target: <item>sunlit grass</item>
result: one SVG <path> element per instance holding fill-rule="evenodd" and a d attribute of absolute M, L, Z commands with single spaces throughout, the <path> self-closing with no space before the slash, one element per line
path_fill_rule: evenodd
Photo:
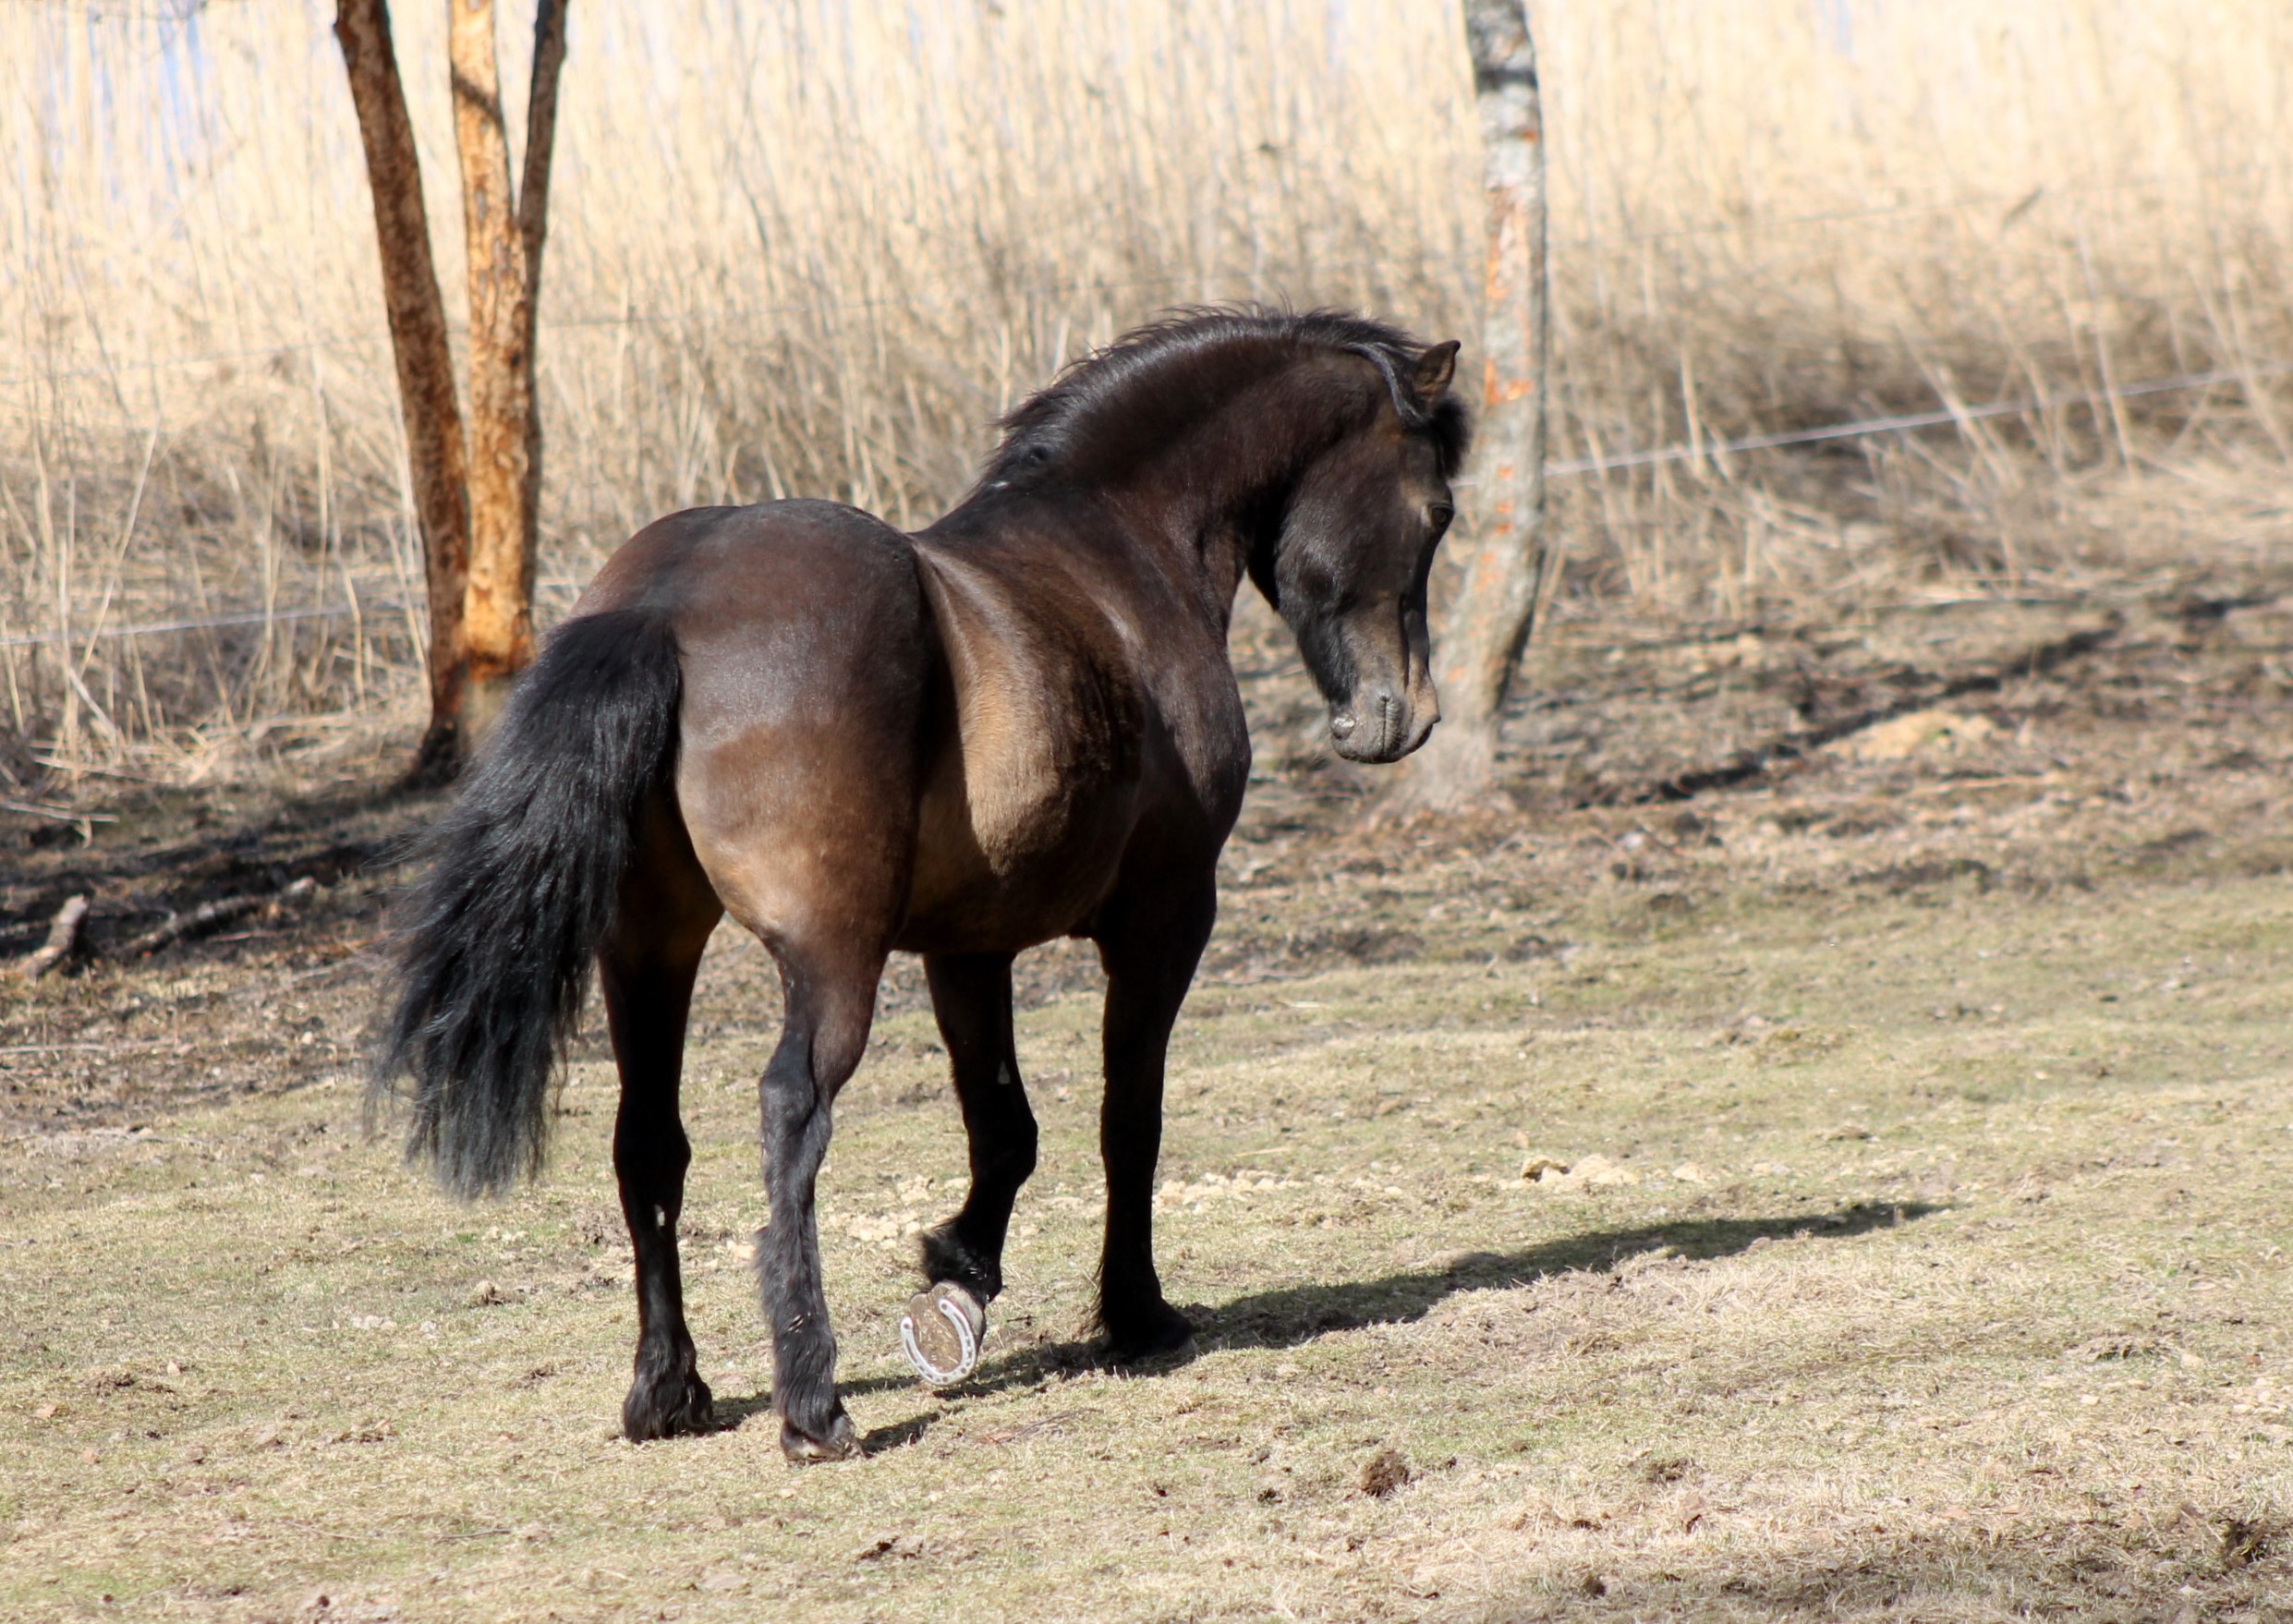
<path fill-rule="evenodd" d="M 1611 1608 L 1705 1618 L 2004 1618 L 2031 1610 L 2259 1606 L 2283 1583 L 2293 1474 L 2286 1024 L 2293 917 L 2284 879 L 2202 870 L 2046 897 L 1943 888 L 1899 900 L 1737 891 L 1648 931 L 1595 891 L 1555 902 L 1566 957 L 1509 964 L 1461 927 L 1418 962 L 1206 988 L 1180 1029 L 1158 1219 L 1166 1282 L 1203 1327 L 1195 1362 L 1128 1376 L 1092 1369 L 1078 1340 L 1098 1214 L 1091 995 L 1074 991 L 1022 1015 L 1020 1045 L 1046 1131 L 981 1378 L 947 1397 L 923 1392 L 892 1351 L 892 1320 L 914 1277 L 904 1230 L 956 1199 L 963 1148 L 924 1012 L 895 1008 L 840 1111 L 821 1214 L 847 1400 L 876 1452 L 858 1465 L 793 1472 L 780 1460 L 746 1241 L 759 1219 L 751 1081 L 770 1026 L 761 957 L 734 943 L 707 970 L 685 1111 L 698 1151 L 685 1218 L 689 1297 L 703 1367 L 734 1431 L 633 1449 L 614 1430 L 634 1325 L 606 1159 L 610 1073 L 576 1066 L 552 1173 L 501 1205 L 453 1206 L 356 1126 L 347 1082 L 163 1121 L 146 1134 L 41 1137 L 7 1145 L 0 1258 L 2 1609 L 13 1617 L 275 1618 L 298 1608 L 356 1618 L 746 1618 L 767 1604 L 825 1618 L 1490 1618 Z M 1367 920 L 1487 880 L 1490 859 L 1427 856 L 1405 903 L 1356 894 Z M 1583 1169 L 1605 1157 L 1613 1180 L 1518 1177 L 1529 1151 Z M 1382 1449 L 1401 1455 L 1411 1481 L 1379 1498 L 1361 1474 Z"/>

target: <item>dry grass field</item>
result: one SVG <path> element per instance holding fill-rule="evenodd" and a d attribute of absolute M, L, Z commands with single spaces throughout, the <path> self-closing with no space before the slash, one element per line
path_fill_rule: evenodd
<path fill-rule="evenodd" d="M 1510 757 L 1521 818 L 1376 826 L 1353 770 L 1268 771 L 1230 857 L 1224 922 L 1176 1043 L 1159 1227 L 1167 1281 L 1203 1330 L 1191 1363 L 1123 1374 L 1095 1369 L 1079 1335 L 1097 1215 L 1094 966 L 1071 948 L 1023 959 L 1022 1053 L 1047 1134 L 981 1376 L 940 1397 L 915 1386 L 892 1344 L 916 1229 L 952 1202 L 963 1145 L 913 966 L 889 981 L 873 1050 L 843 1102 L 822 1197 L 830 1284 L 865 1461 L 795 1473 L 780 1460 L 746 1246 L 764 1210 L 754 1161 L 753 1080 L 773 1038 L 773 993 L 760 951 L 727 932 L 705 971 L 686 1089 L 698 1156 L 686 1217 L 695 1328 L 728 1429 L 635 1449 L 613 1432 L 634 1327 L 605 1148 L 613 1085 L 593 1038 L 571 1067 L 553 1171 L 501 1205 L 454 1206 L 361 1130 L 356 1073 L 382 865 L 356 865 L 428 807 L 350 789 L 119 800 L 92 843 L 24 851 L 7 913 L 34 922 L 67 884 L 94 890 L 100 936 L 256 875 L 328 878 L 301 917 L 0 993 L 0 1615 L 29 1618 L 1045 1618 L 2282 1619 L 2293 1612 L 2293 770 L 2283 730 L 2293 610 L 2155 594 L 2097 601 L 1932 607 L 1790 635 L 1557 640 Z M 1267 755 L 1296 732 L 1294 671 L 1255 684 Z"/>

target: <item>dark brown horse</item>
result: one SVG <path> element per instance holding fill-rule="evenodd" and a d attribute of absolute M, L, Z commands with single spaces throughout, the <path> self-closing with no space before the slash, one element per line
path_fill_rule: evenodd
<path fill-rule="evenodd" d="M 1190 1326 L 1163 1298 L 1149 1222 L 1168 1036 L 1214 921 L 1216 861 L 1242 802 L 1251 751 L 1225 642 L 1235 591 L 1246 573 L 1287 621 L 1326 699 L 1340 755 L 1391 762 L 1421 745 L 1438 715 L 1428 673 L 1426 586 L 1466 432 L 1463 408 L 1447 393 L 1457 351 L 1351 315 L 1207 311 L 1164 321 L 1078 364 L 1015 412 L 977 488 L 946 518 L 911 537 L 852 508 L 809 500 L 684 512 L 648 527 L 613 555 L 520 685 L 487 753 L 431 839 L 436 861 L 404 914 L 400 987 L 377 1085 L 411 1074 L 412 1146 L 459 1193 L 496 1190 L 540 1164 L 553 1065 L 597 962 L 622 1085 L 613 1151 L 635 1253 L 641 1327 L 624 1426 L 636 1440 L 708 1428 L 711 1404 L 684 1318 L 675 1233 L 689 1150 L 677 1103 L 689 995 L 707 940 L 728 911 L 770 949 L 785 987 L 785 1030 L 759 1085 L 770 1218 L 758 1242 L 783 1449 L 797 1460 L 854 1454 L 820 1277 L 813 1199 L 838 1091 L 860 1062 L 888 953 L 922 953 L 969 1141 L 972 1182 L 963 1208 L 923 1240 L 928 1294 L 910 1308 L 909 1351 L 928 1378 L 967 1370 L 1037 1135 L 1013 1055 L 1010 971 L 1015 952 L 1065 934 L 1095 940 L 1107 975 L 1101 1142 L 1109 1194 L 1098 1314 L 1115 1360 L 1179 1349 Z"/>

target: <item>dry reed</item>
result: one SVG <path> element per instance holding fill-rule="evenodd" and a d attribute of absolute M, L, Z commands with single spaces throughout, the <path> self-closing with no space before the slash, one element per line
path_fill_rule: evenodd
<path fill-rule="evenodd" d="M 1688 460 L 1561 483 L 1573 603 L 1675 618 L 1813 613 L 1938 582 L 1977 587 L 2279 543 L 2293 427 L 2287 266 L 2293 263 L 2293 18 L 2267 0 L 1753 1 L 1551 0 L 1536 6 L 1549 109 L 1560 376 L 1555 455 L 1586 460 L 1678 442 Z M 1426 0 L 1103 3 L 1033 0 L 901 7 L 668 0 L 575 10 L 543 311 L 545 617 L 624 533 L 671 506 L 810 492 L 923 523 L 962 489 L 995 415 L 1067 359 L 1161 306 L 1229 297 L 1366 306 L 1429 333 L 1471 333 L 1478 210 L 1468 79 L 1453 8 Z M 171 777 L 227 769 L 261 733 L 303 745 L 417 715 L 419 596 L 358 141 L 324 6 L 280 0 L 120 7 L 45 0 L 0 12 L 0 166 L 18 182 L 0 240 L 0 782 L 76 767 Z M 2021 415 L 1796 453 L 1704 454 L 1726 438 L 1956 403 L 2068 397 Z M 435 221 L 455 219 L 441 15 L 409 4 L 397 18 Z M 2132 400 L 2113 392 L 2143 378 L 2215 370 L 2225 382 Z M 441 229 L 442 274 L 458 305 L 459 247 Z"/>

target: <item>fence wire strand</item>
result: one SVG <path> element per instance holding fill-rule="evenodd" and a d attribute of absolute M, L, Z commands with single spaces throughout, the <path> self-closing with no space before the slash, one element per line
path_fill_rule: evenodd
<path fill-rule="evenodd" d="M 2033 396 L 1918 413 L 1898 414 L 1795 430 L 1666 446 L 1605 457 L 1547 461 L 1547 478 L 1596 476 L 1658 465 L 1845 440 L 1875 437 L 2081 406 L 2103 406 L 2115 400 L 2249 382 L 2257 378 L 2293 375 L 2293 363 L 2272 363 L 2140 381 L 2114 388 Z M 88 643 L 285 622 L 337 619 L 365 613 L 403 614 L 416 607 L 401 601 L 376 601 L 273 612 L 256 612 L 79 631 L 0 636 L 0 648 Z M 540 582 L 540 590 L 572 590 L 575 583 Z"/>

